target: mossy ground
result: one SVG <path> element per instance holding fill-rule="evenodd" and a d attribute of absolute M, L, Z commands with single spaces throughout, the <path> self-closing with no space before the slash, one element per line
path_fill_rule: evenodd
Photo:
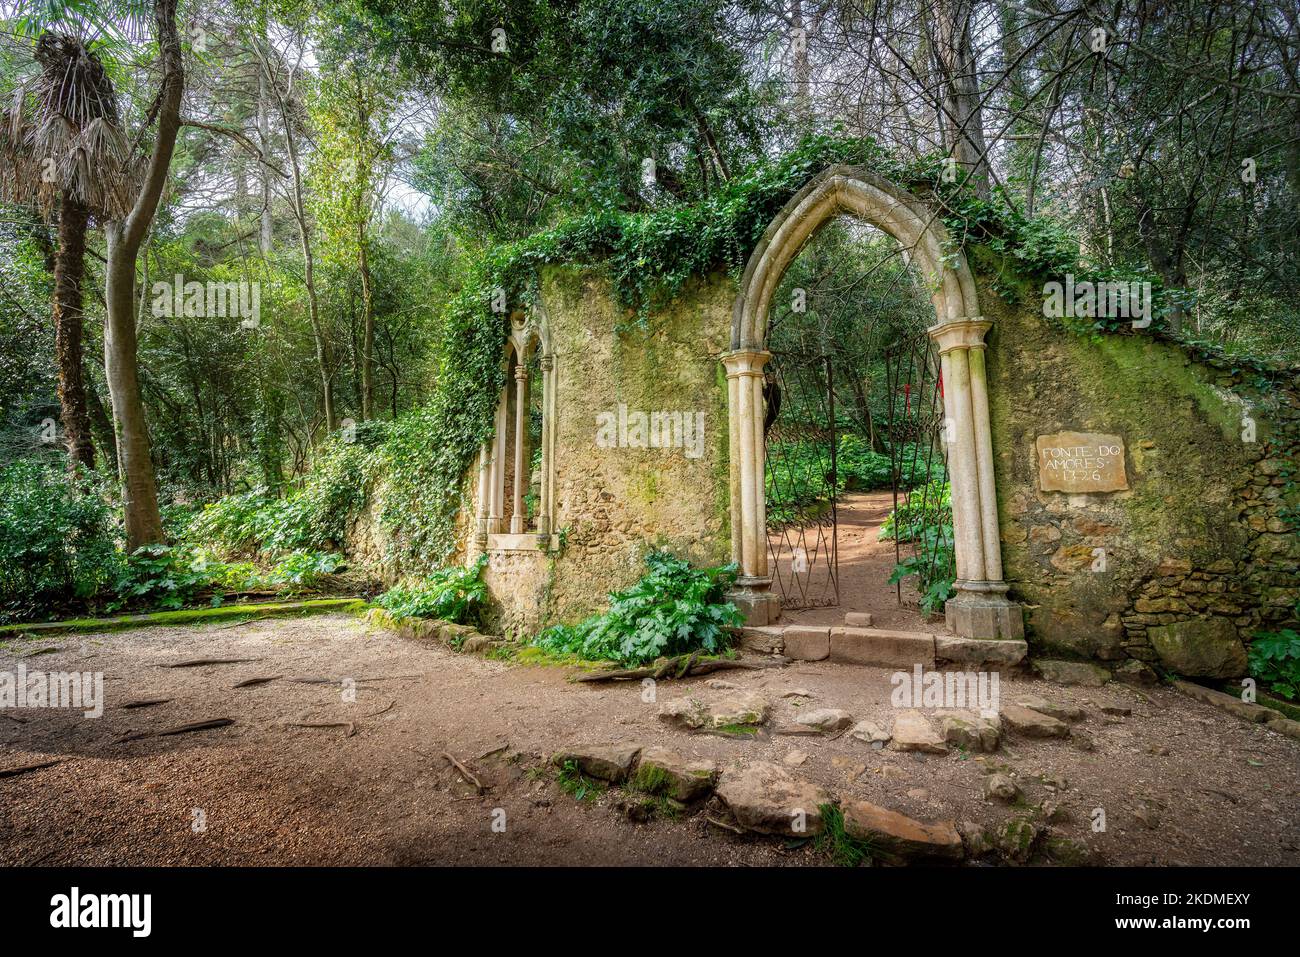
<path fill-rule="evenodd" d="M 254 617 L 289 616 L 358 610 L 364 610 L 367 604 L 361 599 L 315 599 L 295 602 L 254 603 L 203 608 L 175 610 L 102 618 L 82 618 L 32 624 L 14 624 L 0 626 L 0 639 L 31 637 L 76 633 L 108 632 L 144 627 L 201 624 L 217 621 L 231 621 Z"/>

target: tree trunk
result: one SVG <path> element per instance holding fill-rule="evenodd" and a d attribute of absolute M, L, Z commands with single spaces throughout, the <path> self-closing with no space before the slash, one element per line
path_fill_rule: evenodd
<path fill-rule="evenodd" d="M 285 125 L 286 148 L 291 166 L 294 208 L 294 216 L 298 226 L 300 242 L 304 260 L 304 282 L 308 295 L 309 317 L 314 339 L 317 364 L 322 383 L 322 402 L 327 432 L 333 432 L 336 426 L 332 370 L 333 360 L 332 349 L 327 339 L 320 315 L 317 293 L 314 278 L 314 257 L 309 226 L 307 220 L 298 154 L 287 105 L 281 96 L 281 112 Z"/>
<path fill-rule="evenodd" d="M 176 21 L 176 0 L 156 0 L 154 8 L 156 33 L 163 75 L 160 86 L 154 145 L 139 192 L 126 219 L 107 222 L 104 229 L 107 242 L 105 347 L 105 372 L 114 412 L 128 551 L 164 540 L 148 433 L 139 383 L 135 299 L 137 257 L 153 220 L 166 182 L 180 126 L 180 107 L 184 86 L 182 51 Z"/>
<path fill-rule="evenodd" d="M 121 480 L 116 454 L 115 434 L 112 423 L 94 385 L 88 382 L 85 392 L 94 435 L 100 451 L 105 475 L 114 474 Z"/>
<path fill-rule="evenodd" d="M 802 0 L 793 0 L 790 21 L 793 34 L 794 111 L 796 119 L 804 131 L 810 130 L 812 125 L 811 69 L 807 46 L 810 32 L 804 20 L 802 5 Z"/>
<path fill-rule="evenodd" d="M 363 332 L 361 381 L 362 421 L 369 421 L 374 416 L 374 387 L 373 383 L 375 322 L 373 302 L 372 279 L 368 263 L 368 238 L 364 223 L 358 225 L 358 263 L 360 275 L 363 305 Z"/>
<path fill-rule="evenodd" d="M 261 167 L 262 207 L 260 216 L 259 247 L 263 258 L 269 258 L 272 252 L 273 236 L 273 226 L 271 206 L 272 198 L 271 171 L 268 164 L 263 163 Z M 270 157 L 270 105 L 266 78 L 259 70 L 258 101 L 258 122 L 259 144 L 264 157 Z"/>
<path fill-rule="evenodd" d="M 69 457 L 69 467 L 74 473 L 79 469 L 94 470 L 94 449 L 88 413 L 83 366 L 83 309 L 82 286 L 85 269 L 85 239 L 89 210 L 65 190 L 61 198 L 58 244 L 54 273 L 53 317 L 61 415 Z"/>
<path fill-rule="evenodd" d="M 122 488 L 128 553 L 145 544 L 161 543 L 164 539 L 148 433 L 138 377 L 137 342 L 134 305 L 135 257 L 124 252 L 125 241 L 121 224 L 111 223 L 105 227 L 109 264 L 106 273 L 105 371 L 113 409 Z"/>
<path fill-rule="evenodd" d="M 944 124 L 952 157 L 962 169 L 963 177 L 968 176 L 978 195 L 987 199 L 989 192 L 989 173 L 975 58 L 972 39 L 973 3 L 969 0 L 940 0 L 935 5 L 936 31 L 936 56 L 941 72 L 941 100 Z"/>

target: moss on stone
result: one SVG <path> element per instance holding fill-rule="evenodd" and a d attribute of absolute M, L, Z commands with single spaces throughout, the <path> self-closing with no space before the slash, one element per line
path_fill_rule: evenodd
<path fill-rule="evenodd" d="M 206 608 L 175 610 L 96 619 L 88 618 L 33 624 L 16 624 L 0 626 L 0 637 L 41 636 L 55 634 L 109 632 L 136 628 L 199 624 L 243 618 L 278 616 L 284 617 L 333 612 L 347 612 L 367 609 L 367 603 L 361 599 L 316 599 L 296 602 L 230 605 Z"/>

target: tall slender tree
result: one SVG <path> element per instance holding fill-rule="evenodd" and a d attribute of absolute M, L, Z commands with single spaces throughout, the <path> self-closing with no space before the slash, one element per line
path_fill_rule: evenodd
<path fill-rule="evenodd" d="M 177 0 L 154 0 L 154 30 L 161 74 L 157 96 L 154 142 L 127 215 L 108 219 L 104 229 L 107 244 L 105 352 L 106 376 L 113 407 L 123 491 L 124 512 L 128 549 L 164 540 L 148 431 L 140 385 L 136 320 L 136 261 L 153 221 L 167 178 L 181 123 L 180 111 L 185 79 L 181 43 L 176 20 Z"/>
<path fill-rule="evenodd" d="M 15 91 L 12 108 L 0 117 L 0 154 L 5 162 L 0 177 L 0 199 L 37 205 L 58 221 L 58 242 L 54 258 L 53 318 L 61 420 L 71 469 L 93 469 L 95 459 L 83 364 L 83 281 L 85 273 L 86 232 L 93 216 L 103 218 L 125 215 L 130 184 L 127 168 L 127 144 L 122 133 L 113 85 L 98 56 L 83 39 L 70 33 L 45 31 L 37 38 L 32 55 L 38 71 Z"/>

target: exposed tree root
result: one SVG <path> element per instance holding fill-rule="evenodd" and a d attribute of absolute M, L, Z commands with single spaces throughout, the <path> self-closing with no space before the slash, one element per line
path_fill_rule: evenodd
<path fill-rule="evenodd" d="M 0 769 L 0 778 L 14 777 L 23 774 L 53 766 L 62 763 L 63 759 L 53 759 L 45 761 L 16 767 Z"/>
<path fill-rule="evenodd" d="M 616 669 L 587 672 L 572 678 L 577 682 L 621 681 L 651 678 L 658 680 L 700 676 L 723 670 L 757 670 L 784 665 L 785 661 L 756 663 L 727 659 L 698 660 L 701 653 L 694 653 L 657 660 L 650 665 L 631 669 Z"/>

